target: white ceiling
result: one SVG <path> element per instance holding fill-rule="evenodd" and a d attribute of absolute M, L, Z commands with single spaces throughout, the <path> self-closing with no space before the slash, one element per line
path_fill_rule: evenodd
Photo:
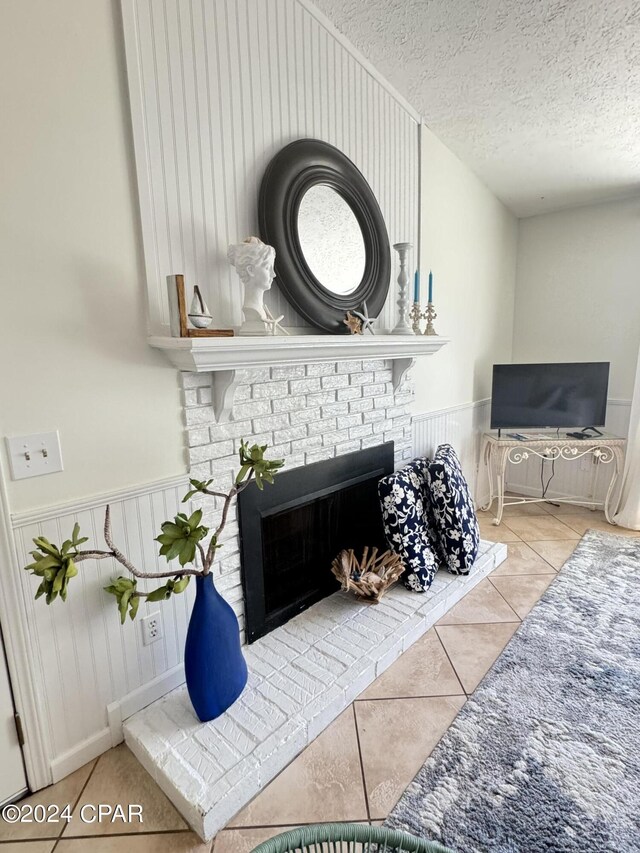
<path fill-rule="evenodd" d="M 315 0 L 316 4 L 423 116 L 428 125 L 519 217 L 640 193 L 640 0 Z"/>

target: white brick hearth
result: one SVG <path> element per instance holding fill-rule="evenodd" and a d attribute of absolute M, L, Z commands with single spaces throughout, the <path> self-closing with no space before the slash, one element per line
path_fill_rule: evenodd
<path fill-rule="evenodd" d="M 250 675 L 248 684 L 238 702 L 217 720 L 202 725 L 194 715 L 185 687 L 179 688 L 127 720 L 124 726 L 125 742 L 197 833 L 208 841 L 247 803 L 375 679 L 476 584 L 506 558 L 506 545 L 483 543 L 472 573 L 464 578 L 439 571 L 428 594 L 415 594 L 396 584 L 378 606 L 359 603 L 353 597 L 339 592 L 320 602 L 245 649 Z"/>

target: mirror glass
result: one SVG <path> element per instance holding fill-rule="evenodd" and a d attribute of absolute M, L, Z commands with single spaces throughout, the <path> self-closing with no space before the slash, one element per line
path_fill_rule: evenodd
<path fill-rule="evenodd" d="M 328 290 L 338 295 L 347 295 L 355 291 L 363 279 L 365 267 L 365 246 L 361 228 L 351 208 L 342 196 L 330 186 L 323 184 L 315 184 L 307 191 L 301 200 L 298 213 L 298 237 L 307 265 L 317 280 Z"/>

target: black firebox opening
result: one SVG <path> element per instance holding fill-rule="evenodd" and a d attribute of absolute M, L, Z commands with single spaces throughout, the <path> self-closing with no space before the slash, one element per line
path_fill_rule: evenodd
<path fill-rule="evenodd" d="M 274 485 L 263 490 L 247 489 L 239 495 L 239 512 L 247 640 L 252 642 L 337 589 L 338 585 L 330 570 L 331 561 L 342 548 L 353 548 L 358 552 L 366 545 L 386 548 L 377 491 L 379 478 L 392 472 L 394 465 L 393 441 L 382 445 L 277 474 Z"/>

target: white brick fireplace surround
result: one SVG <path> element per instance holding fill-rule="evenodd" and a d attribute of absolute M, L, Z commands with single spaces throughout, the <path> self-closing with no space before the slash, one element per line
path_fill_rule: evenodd
<path fill-rule="evenodd" d="M 286 470 L 391 441 L 395 444 L 395 459 L 397 467 L 412 456 L 412 426 L 408 407 L 414 397 L 411 381 L 406 379 L 394 393 L 391 362 L 377 359 L 265 367 L 235 371 L 236 385 L 231 420 L 216 424 L 212 401 L 211 373 L 183 373 L 184 401 L 191 476 L 201 480 L 213 477 L 220 487 L 229 489 L 238 467 L 237 453 L 241 439 L 269 446 L 268 455 L 272 458 L 284 458 Z M 222 538 L 224 546 L 219 552 L 214 575 L 217 586 L 235 610 L 243 629 L 244 617 L 237 518 L 235 505 Z"/>
<path fill-rule="evenodd" d="M 456 577 L 440 571 L 429 593 L 420 596 L 396 585 L 379 606 L 369 606 L 341 593 L 328 597 L 245 649 L 250 674 L 249 683 L 240 699 L 220 718 L 206 725 L 197 722 L 184 685 L 130 717 L 124 724 L 124 736 L 129 747 L 198 834 L 208 840 L 379 675 L 459 599 L 506 557 L 506 546 L 482 543 L 480 555 L 469 577 Z M 232 408 L 229 419 L 217 423 L 211 372 L 182 373 L 191 476 L 200 479 L 214 478 L 220 487 L 228 488 L 237 469 L 237 452 L 241 439 L 268 445 L 271 458 L 284 458 L 288 470 L 393 440 L 396 466 L 413 456 L 411 415 L 407 409 L 413 398 L 413 385 L 407 377 L 395 386 L 392 360 L 359 359 L 324 363 L 293 364 L 235 370 Z M 244 612 L 237 516 L 231 516 L 214 569 L 215 583 L 234 609 L 244 635 Z"/>

